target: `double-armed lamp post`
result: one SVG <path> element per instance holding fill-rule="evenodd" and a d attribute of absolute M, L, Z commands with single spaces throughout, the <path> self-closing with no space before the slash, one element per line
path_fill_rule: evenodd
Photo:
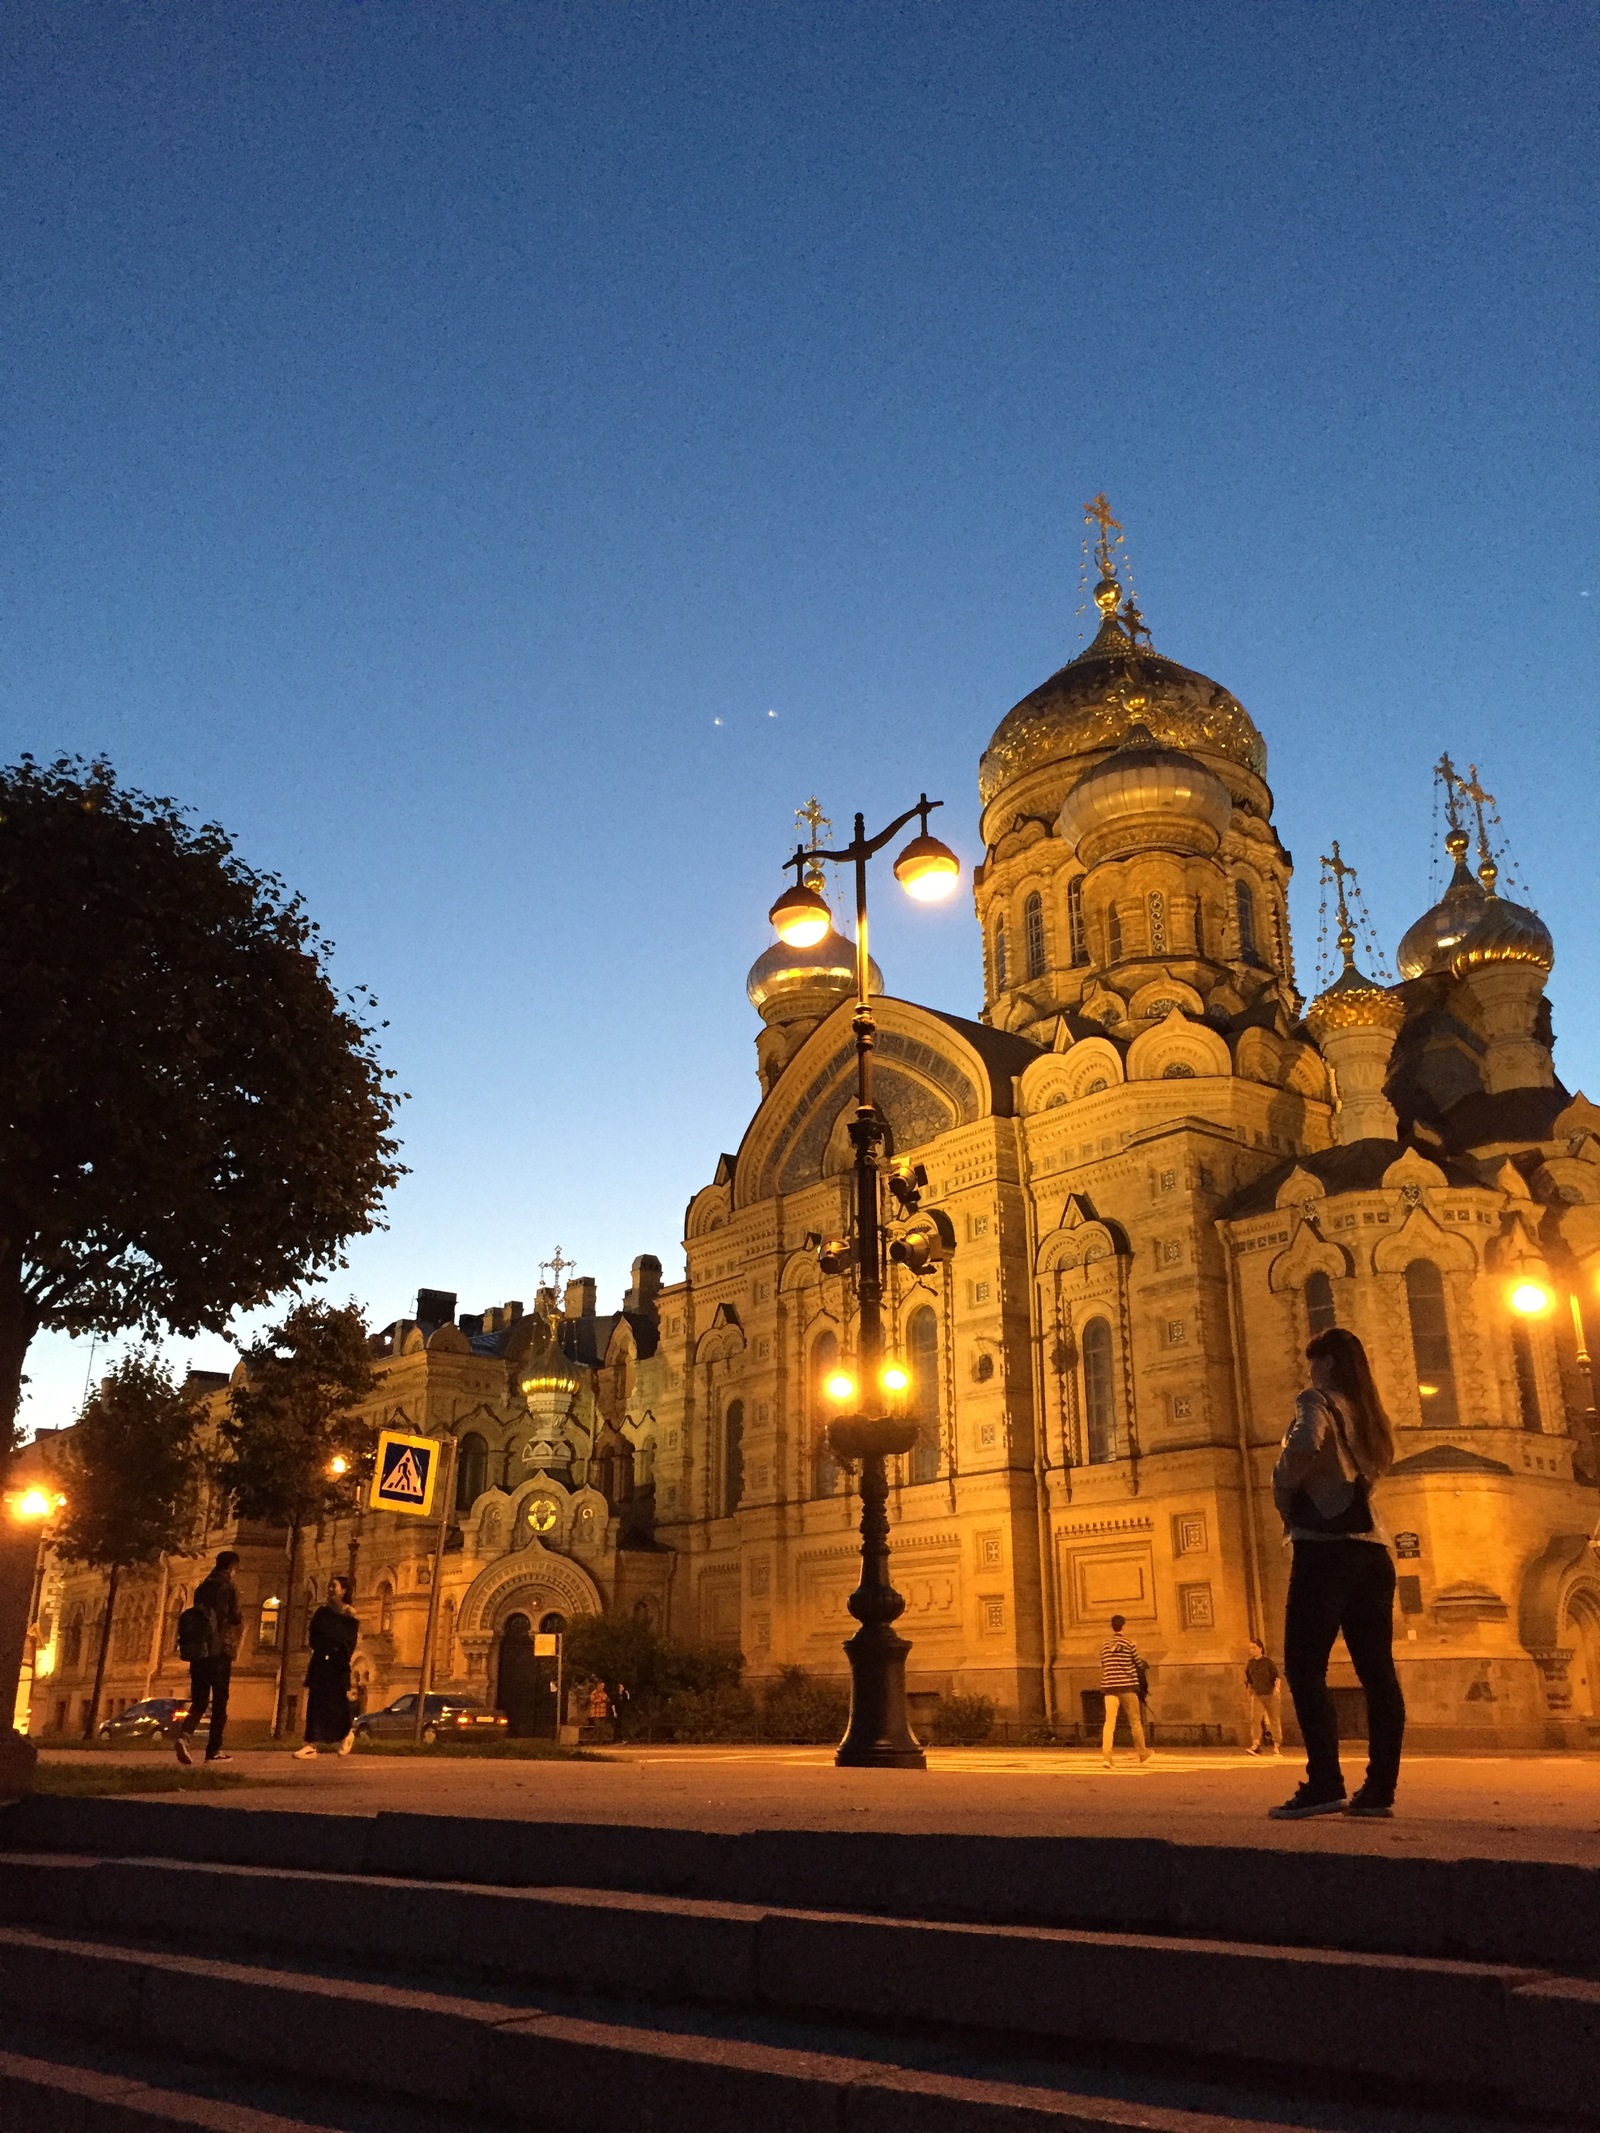
<path fill-rule="evenodd" d="M 773 904 L 770 916 L 781 940 L 794 947 L 814 946 L 832 929 L 831 910 L 806 876 L 821 861 L 852 865 L 855 883 L 857 1000 L 853 1023 L 857 1067 L 856 1108 L 848 1130 L 854 1153 L 854 1235 L 845 1257 L 853 1267 L 858 1306 L 856 1373 L 839 1369 L 824 1388 L 832 1399 L 857 1406 L 832 1424 L 828 1435 L 835 1457 L 861 1471 L 861 1578 L 847 1605 L 860 1626 L 844 1647 L 853 1673 L 848 1731 L 836 1754 L 836 1764 L 861 1767 L 923 1768 L 926 1760 L 909 1724 L 904 1673 L 910 1644 L 893 1627 L 906 1605 L 890 1581 L 887 1458 L 910 1451 L 919 1434 L 917 1423 L 886 1410 L 910 1383 L 904 1365 L 886 1356 L 883 1321 L 885 1227 L 881 1203 L 885 1130 L 873 1096 L 873 1055 L 876 1034 L 869 989 L 867 863 L 916 817 L 921 827 L 893 864 L 896 878 L 909 895 L 921 902 L 942 901 L 953 892 L 960 874 L 955 853 L 928 832 L 928 814 L 939 804 L 923 797 L 871 839 L 858 812 L 852 842 L 840 851 L 799 847 L 791 860 L 797 879 Z M 917 1207 L 916 1181 L 896 1175 L 890 1182 L 903 1209 Z"/>

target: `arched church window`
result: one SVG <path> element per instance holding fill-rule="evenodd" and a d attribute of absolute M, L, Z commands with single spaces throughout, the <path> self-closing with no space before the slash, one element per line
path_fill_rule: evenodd
<path fill-rule="evenodd" d="M 1197 957 L 1205 956 L 1205 934 L 1203 905 L 1198 895 L 1194 902 L 1193 923 L 1193 941 L 1194 951 Z"/>
<path fill-rule="evenodd" d="M 744 1481 L 744 1456 L 743 1451 L 744 1405 L 742 1400 L 734 1399 L 727 1407 L 723 1420 L 721 1516 L 731 1516 L 738 1508 L 742 1497 Z"/>
<path fill-rule="evenodd" d="M 811 1345 L 808 1376 L 808 1407 L 811 1430 L 811 1492 L 814 1497 L 828 1497 L 836 1493 L 839 1476 L 827 1434 L 832 1409 L 823 1391 L 823 1382 L 838 1362 L 839 1346 L 836 1333 L 829 1329 L 820 1333 Z"/>
<path fill-rule="evenodd" d="M 919 1424 L 921 1434 L 910 1455 L 909 1478 L 913 1484 L 937 1479 L 940 1447 L 938 1380 L 938 1331 L 935 1310 L 924 1304 L 910 1313 L 906 1326 L 905 1341 L 906 1360 L 911 1380 L 907 1414 Z"/>
<path fill-rule="evenodd" d="M 64 1670 L 73 1670 L 80 1666 L 82 1659 L 84 1628 L 84 1615 L 81 1605 L 74 1608 L 67 1624 L 63 1639 L 62 1665 Z"/>
<path fill-rule="evenodd" d="M 1314 1337 L 1335 1327 L 1337 1323 L 1331 1279 L 1325 1271 L 1317 1270 L 1309 1275 L 1304 1286 L 1309 1335 Z"/>
<path fill-rule="evenodd" d="M 1430 1260 L 1418 1259 L 1407 1265 L 1404 1276 L 1418 1386 L 1425 1422 L 1442 1429 L 1459 1427 L 1459 1413 L 1453 1362 L 1445 1306 L 1442 1273 Z"/>
<path fill-rule="evenodd" d="M 1082 1329 L 1081 1346 L 1088 1459 L 1091 1464 L 1112 1462 L 1118 1457 L 1112 1334 L 1108 1320 L 1096 1316 Z"/>
<path fill-rule="evenodd" d="M 476 1432 L 468 1432 L 460 1438 L 457 1456 L 455 1502 L 457 1512 L 467 1512 L 487 1487 L 488 1447 L 483 1436 Z"/>
<path fill-rule="evenodd" d="M 434 1679 L 449 1679 L 455 1675 L 455 1642 L 456 1602 L 448 1598 L 442 1601 L 438 1633 L 438 1646 L 434 1663 Z"/>
<path fill-rule="evenodd" d="M 1083 907 L 1083 876 L 1077 876 L 1069 883 L 1067 891 L 1068 924 L 1071 963 L 1075 966 L 1087 964 L 1089 960 L 1087 932 Z"/>
<path fill-rule="evenodd" d="M 1007 964 L 1007 949 L 1005 920 L 1003 914 L 996 919 L 993 938 L 994 942 L 993 958 L 994 964 L 995 989 L 997 993 L 1005 991 L 1008 983 Z"/>
<path fill-rule="evenodd" d="M 1042 897 L 1037 891 L 1027 897 L 1024 906 L 1024 931 L 1027 977 L 1031 980 L 1043 976 L 1045 968 L 1045 933 Z"/>
<path fill-rule="evenodd" d="M 276 1595 L 265 1597 L 261 1603 L 256 1636 L 256 1648 L 261 1651 L 275 1651 L 278 1647 L 280 1631 L 281 1601 Z"/>
<path fill-rule="evenodd" d="M 1511 1329 L 1512 1352 L 1520 1423 L 1523 1430 L 1540 1434 L 1543 1428 L 1532 1342 L 1529 1329 L 1525 1324 L 1517 1323 Z"/>
<path fill-rule="evenodd" d="M 1235 882 L 1235 896 L 1240 960 L 1254 965 L 1258 958 L 1254 896 L 1248 883 L 1241 879 Z"/>
<path fill-rule="evenodd" d="M 1121 920 L 1117 908 L 1114 904 L 1108 910 L 1107 923 L 1108 961 L 1114 964 L 1122 961 L 1123 951 L 1123 940 Z"/>
<path fill-rule="evenodd" d="M 1150 952 L 1152 956 L 1164 956 L 1168 948 L 1166 902 L 1164 892 L 1160 890 L 1151 890 L 1147 898 L 1147 914 Z"/>
<path fill-rule="evenodd" d="M 389 1634 L 393 1632 L 394 1616 L 394 1593 L 392 1584 L 386 1581 L 378 1586 L 376 1596 L 378 1603 L 378 1629 L 381 1634 Z"/>

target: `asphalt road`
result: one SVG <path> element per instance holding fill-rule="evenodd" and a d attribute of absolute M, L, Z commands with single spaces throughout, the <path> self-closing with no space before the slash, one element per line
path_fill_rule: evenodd
<path fill-rule="evenodd" d="M 267 1808 L 371 1814 L 384 1809 L 729 1830 L 760 1828 L 875 1828 L 914 1831 L 1159 1836 L 1191 1842 L 1409 1852 L 1413 1855 L 1546 1858 L 1600 1865 L 1600 1757 L 1557 1755 L 1411 1758 L 1406 1762 L 1394 1821 L 1356 1824 L 1335 1816 L 1292 1825 L 1269 1822 L 1265 1810 L 1289 1794 L 1303 1771 L 1299 1758 L 1253 1759 L 1238 1751 L 1167 1751 L 1140 1768 L 1129 1758 L 1108 1774 L 1095 1753 L 1069 1750 L 933 1750 L 926 1773 L 838 1770 L 826 1749 L 664 1746 L 606 1751 L 605 1762 L 530 1762 L 365 1755 L 297 1762 L 282 1749 L 240 1751 L 230 1768 L 261 1783 L 197 1797 L 241 1812 Z M 156 1751 L 97 1752 L 95 1759 L 147 1763 Z M 1362 1765 L 1349 1757 L 1345 1774 L 1353 1789 Z"/>

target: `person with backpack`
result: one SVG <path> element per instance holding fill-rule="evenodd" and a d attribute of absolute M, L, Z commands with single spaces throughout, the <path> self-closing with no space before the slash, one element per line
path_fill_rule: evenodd
<path fill-rule="evenodd" d="M 1264 1643 L 1253 1637 L 1250 1641 L 1250 1657 L 1244 1669 L 1248 1713 L 1247 1728 L 1249 1743 L 1247 1752 L 1253 1756 L 1269 1751 L 1276 1757 L 1282 1754 L 1281 1683 L 1278 1668 L 1266 1653 Z M 1261 1745 L 1265 1734 L 1266 1750 Z"/>
<path fill-rule="evenodd" d="M 1114 1768 L 1114 1739 L 1119 1712 L 1125 1712 L 1140 1765 L 1150 1760 L 1152 1751 L 1147 1747 L 1142 1718 L 1142 1704 L 1148 1692 L 1148 1673 L 1135 1644 L 1123 1635 L 1125 1619 L 1120 1613 L 1110 1618 L 1111 1637 L 1102 1645 L 1100 1655 L 1104 1701 L 1104 1721 L 1102 1735 L 1102 1759 L 1106 1768 Z"/>
<path fill-rule="evenodd" d="M 1342 1811 L 1358 1818 L 1388 1818 L 1393 1812 L 1406 1713 L 1392 1653 L 1395 1567 L 1370 1501 L 1370 1490 L 1394 1462 L 1393 1431 L 1377 1390 L 1363 1345 L 1353 1333 L 1335 1326 L 1315 1336 L 1306 1349 L 1312 1384 L 1300 1396 L 1274 1472 L 1274 1498 L 1293 1552 L 1284 1634 L 1285 1670 L 1307 1755 L 1307 1777 L 1290 1800 L 1268 1811 L 1273 1819 L 1296 1819 Z M 1341 1632 L 1367 1700 L 1369 1755 L 1364 1784 L 1348 1802 L 1340 1761 L 1337 1715 L 1325 1681 L 1333 1643 Z"/>
<path fill-rule="evenodd" d="M 350 1753 L 354 1744 L 351 1688 L 351 1664 L 359 1636 L 359 1623 L 351 1608 L 351 1579 L 338 1574 L 330 1580 L 328 1600 L 312 1614 L 308 1632 L 311 1655 L 304 1681 L 307 1692 L 305 1745 L 294 1752 L 297 1759 L 315 1759 L 321 1744 L 332 1747 L 341 1755 Z"/>
<path fill-rule="evenodd" d="M 178 1617 L 179 1654 L 189 1662 L 191 1690 L 190 1705 L 175 1737 L 176 1760 L 188 1767 L 193 1761 L 189 1743 L 209 1705 L 210 1719 L 205 1756 L 206 1764 L 232 1759 L 223 1749 L 232 1663 L 242 1639 L 242 1619 L 234 1576 L 240 1557 L 233 1550 L 219 1552 L 213 1570 L 198 1586 L 192 1604 Z"/>

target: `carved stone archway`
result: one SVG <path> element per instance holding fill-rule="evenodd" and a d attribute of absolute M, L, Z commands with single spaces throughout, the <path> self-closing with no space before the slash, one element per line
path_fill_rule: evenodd
<path fill-rule="evenodd" d="M 503 1621 L 513 1612 L 525 1613 L 536 1628 L 542 1615 L 553 1612 L 568 1616 L 603 1613 L 605 1603 L 593 1579 L 578 1563 L 545 1549 L 536 1538 L 514 1554 L 497 1559 L 480 1573 L 463 1597 L 457 1614 L 456 1635 L 465 1656 L 469 1679 L 487 1683 L 490 1654 Z"/>

